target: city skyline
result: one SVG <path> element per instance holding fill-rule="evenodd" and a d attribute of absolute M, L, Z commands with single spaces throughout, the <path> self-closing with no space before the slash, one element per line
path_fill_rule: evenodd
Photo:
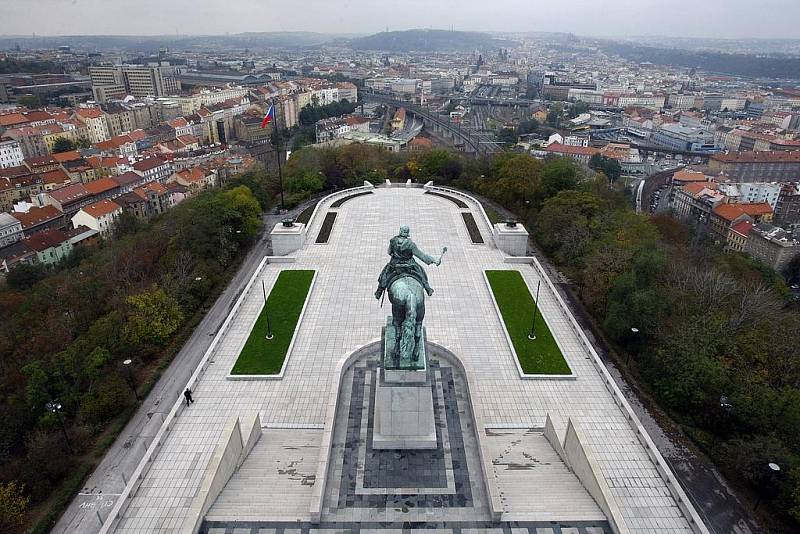
<path fill-rule="evenodd" d="M 607 2 L 576 0 L 568 10 L 561 6 L 512 0 L 498 0 L 488 15 L 484 4 L 471 0 L 464 2 L 446 0 L 433 5 L 419 0 L 390 1 L 377 4 L 360 0 L 348 0 L 334 7 L 316 0 L 305 1 L 303 11 L 284 9 L 279 3 L 241 0 L 225 4 L 203 0 L 193 2 L 190 11 L 185 4 L 166 5 L 150 0 L 135 2 L 124 0 L 110 4 L 101 0 L 49 0 L 27 3 L 0 0 L 0 9 L 4 14 L 0 27 L 0 36 L 130 35 L 223 35 L 227 33 L 298 31 L 339 34 L 346 33 L 370 34 L 382 31 L 421 28 L 501 32 L 564 32 L 597 37 L 656 36 L 732 39 L 743 38 L 800 38 L 800 30 L 794 22 L 800 18 L 800 5 L 780 0 L 766 0 L 757 11 L 749 10 L 746 18 L 740 15 L 749 8 L 740 0 L 713 0 L 699 4 L 684 0 L 676 0 L 668 12 L 660 13 L 661 4 L 654 0 Z M 30 20 L 37 20 L 36 31 L 20 31 L 30 27 Z M 103 13 L 102 23 L 95 17 L 87 17 L 87 13 Z M 424 9 L 425 18 L 418 17 Z"/>

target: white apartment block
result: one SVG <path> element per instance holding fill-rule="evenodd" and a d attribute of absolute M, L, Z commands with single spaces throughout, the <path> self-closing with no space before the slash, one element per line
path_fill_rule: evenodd
<path fill-rule="evenodd" d="M 0 141 L 0 168 L 4 168 L 13 167 L 21 165 L 24 159 L 24 155 L 22 151 L 20 143 L 16 140 L 7 140 L 5 141 Z"/>
<path fill-rule="evenodd" d="M 20 222 L 10 214 L 4 212 L 0 212 L 0 248 L 4 247 L 20 240 L 23 236 L 22 226 Z"/>
<path fill-rule="evenodd" d="M 775 183 L 764 182 L 762 183 L 723 183 L 718 185 L 717 190 L 728 196 L 731 202 L 742 203 L 768 203 L 774 210 L 781 190 L 781 184 Z"/>

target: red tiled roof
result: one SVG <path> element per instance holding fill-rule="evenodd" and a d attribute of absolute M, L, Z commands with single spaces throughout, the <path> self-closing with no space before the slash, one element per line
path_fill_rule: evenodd
<path fill-rule="evenodd" d="M 706 182 L 707 179 L 704 173 L 698 171 L 694 171 L 687 169 L 682 169 L 682 170 L 675 172 L 673 176 L 673 180 L 677 182 Z"/>
<path fill-rule="evenodd" d="M 136 162 L 133 166 L 133 168 L 138 171 L 143 172 L 154 169 L 163 165 L 166 163 L 163 159 L 156 157 L 152 157 Z"/>
<path fill-rule="evenodd" d="M 38 156 L 24 159 L 29 168 L 36 166 L 43 166 L 52 165 L 59 162 L 52 157 L 54 156 L 48 155 L 43 156 Z"/>
<path fill-rule="evenodd" d="M 685 192 L 690 194 L 694 196 L 698 194 L 705 189 L 716 190 L 717 186 L 716 182 L 691 182 L 687 184 L 682 186 L 681 189 Z"/>
<path fill-rule="evenodd" d="M 24 116 L 31 122 L 35 122 L 51 120 L 53 119 L 53 116 L 49 113 L 45 111 L 41 110 L 33 110 L 24 113 Z"/>
<path fill-rule="evenodd" d="M 745 215 L 745 213 L 738 205 L 734 204 L 721 204 L 713 209 L 711 212 L 723 219 L 730 222 L 743 215 Z"/>
<path fill-rule="evenodd" d="M 766 215 L 773 213 L 771 206 L 767 203 L 745 203 L 739 204 L 740 208 L 746 213 L 751 216 L 755 216 Z"/>
<path fill-rule="evenodd" d="M 140 129 L 137 129 L 127 134 L 130 138 L 130 139 L 134 141 L 138 141 L 143 139 L 148 136 L 147 135 L 145 131 Z"/>
<path fill-rule="evenodd" d="M 83 184 L 77 183 L 49 192 L 49 195 L 58 202 L 63 205 L 80 199 L 85 197 L 90 196 L 90 192 L 85 188 Z"/>
<path fill-rule="evenodd" d="M 6 127 L 18 125 L 23 124 L 30 122 L 29 119 L 20 113 L 8 113 L 10 114 L 0 115 L 0 126 Z"/>
<path fill-rule="evenodd" d="M 52 220 L 62 216 L 64 214 L 55 207 L 50 205 L 39 208 L 40 207 L 31 207 L 27 213 L 19 212 L 15 212 L 12 214 L 21 224 L 24 230 Z"/>
<path fill-rule="evenodd" d="M 62 168 L 58 168 L 41 174 L 42 181 L 46 184 L 65 184 L 71 181 L 69 176 Z"/>
<path fill-rule="evenodd" d="M 748 236 L 753 226 L 753 222 L 746 220 L 737 223 L 731 226 L 731 230 L 744 236 Z"/>
<path fill-rule="evenodd" d="M 111 190 L 119 187 L 119 184 L 111 178 L 106 177 L 83 184 L 86 190 L 93 195 L 97 195 Z"/>
<path fill-rule="evenodd" d="M 113 201 L 107 199 L 95 203 L 85 207 L 82 210 L 91 216 L 97 218 L 111 213 L 117 210 L 121 209 L 121 207 Z"/>
<path fill-rule="evenodd" d="M 80 108 L 75 112 L 81 117 L 94 119 L 102 117 L 103 114 L 101 110 L 97 108 Z"/>
<path fill-rule="evenodd" d="M 141 175 L 132 171 L 128 171 L 112 178 L 111 179 L 121 186 L 127 185 L 141 181 L 143 178 Z"/>
<path fill-rule="evenodd" d="M 80 159 L 83 156 L 76 150 L 69 151 L 58 153 L 54 153 L 52 156 L 56 161 L 61 162 L 71 161 Z"/>
<path fill-rule="evenodd" d="M 49 248 L 58 246 L 68 239 L 68 236 L 62 231 L 56 228 L 52 228 L 34 234 L 24 240 L 29 247 L 39 252 L 46 250 Z"/>

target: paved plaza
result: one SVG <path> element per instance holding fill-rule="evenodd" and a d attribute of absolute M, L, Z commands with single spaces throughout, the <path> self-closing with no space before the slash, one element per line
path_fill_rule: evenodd
<path fill-rule="evenodd" d="M 467 209 L 417 188 L 381 187 L 333 208 L 334 198 L 322 202 L 310 223 L 304 247 L 292 254 L 294 262 L 265 261 L 230 317 L 193 386 L 195 404 L 176 410 L 136 488 L 107 529 L 119 533 L 176 532 L 185 523 L 230 418 L 260 416 L 261 436 L 209 506 L 200 532 L 225 533 L 407 532 L 418 528 L 435 532 L 549 533 L 594 534 L 615 530 L 579 472 L 569 468 L 545 436 L 545 420 L 573 421 L 579 428 L 597 476 L 613 501 L 620 532 L 704 532 L 702 525 L 693 525 L 670 480 L 612 387 L 560 301 L 543 277 L 539 308 L 575 376 L 533 379 L 521 376 L 483 273 L 490 269 L 517 269 L 534 290 L 542 274 L 532 263 L 512 263 L 493 245 L 492 230 L 477 204 L 465 198 Z M 343 371 L 338 384 L 338 364 L 348 354 L 379 339 L 390 307 L 374 299 L 377 277 L 387 259 L 387 241 L 406 223 L 416 244 L 433 256 L 448 248 L 441 267 L 426 267 L 434 295 L 426 300 L 425 326 L 429 342 L 442 350 L 432 352 L 430 370 L 438 449 L 403 452 L 370 448 L 379 357 L 377 351 L 358 356 Z M 281 378 L 233 380 L 228 376 L 263 304 L 262 279 L 268 291 L 282 269 L 311 269 L 317 273 Z M 327 243 L 314 243 L 327 212 L 338 212 Z M 461 215 L 471 211 L 485 243 L 473 244 Z M 324 483 L 320 522 L 311 516 L 315 492 Z M 493 517 L 487 487 L 497 487 L 501 518 Z M 324 482 L 317 475 L 321 457 L 328 461 Z M 331 436 L 330 454 L 325 450 L 326 436 Z M 335 404 L 335 419 L 329 418 L 331 403 Z"/>

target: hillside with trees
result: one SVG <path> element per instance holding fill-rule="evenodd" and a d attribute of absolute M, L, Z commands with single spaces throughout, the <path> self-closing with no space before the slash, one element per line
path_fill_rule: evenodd
<path fill-rule="evenodd" d="M 470 52 L 476 50 L 496 50 L 513 45 L 510 41 L 493 37 L 489 34 L 478 32 L 414 29 L 416 30 L 382 32 L 368 36 L 349 40 L 347 44 L 354 49 L 361 50 L 376 50 L 394 52 L 420 51 L 425 52 Z"/>
<path fill-rule="evenodd" d="M 262 174 L 250 173 L 232 181 L 226 188 L 210 190 L 185 201 L 148 224 L 123 216 L 114 239 L 94 248 L 79 248 L 55 270 L 23 266 L 12 270 L 0 295 L 0 415 L 0 532 L 13 532 L 36 517 L 41 519 L 36 531 L 46 532 L 120 429 L 136 408 L 136 394 L 143 394 L 158 377 L 158 370 L 167 364 L 202 317 L 205 308 L 225 286 L 261 229 L 261 211 L 267 206 Z M 121 362 L 132 359 L 131 369 L 125 369 Z"/>
<path fill-rule="evenodd" d="M 785 79 L 800 79 L 800 57 L 780 54 L 767 55 L 759 54 L 731 53 L 706 50 L 690 50 L 674 48 L 666 48 L 611 41 L 598 41 L 598 45 L 605 50 L 637 63 L 648 62 L 660 65 L 671 65 L 699 69 L 704 71 L 756 78 Z"/>

